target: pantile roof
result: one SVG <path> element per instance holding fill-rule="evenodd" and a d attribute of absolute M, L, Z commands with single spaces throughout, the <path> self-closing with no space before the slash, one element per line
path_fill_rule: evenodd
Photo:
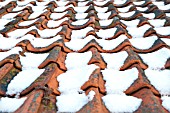
<path fill-rule="evenodd" d="M 170 0 L 156 1 L 146 0 L 135 2 L 128 0 L 86 1 L 82 0 L 64 1 L 50 0 L 0 0 L 0 91 L 0 112 L 31 113 L 77 112 L 80 113 L 120 113 L 124 112 L 145 113 L 169 113 L 170 111 L 170 36 Z"/>

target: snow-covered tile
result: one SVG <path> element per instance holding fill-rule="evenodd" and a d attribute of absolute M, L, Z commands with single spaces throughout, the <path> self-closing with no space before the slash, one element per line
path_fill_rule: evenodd
<path fill-rule="evenodd" d="M 117 29 L 118 28 L 111 28 L 109 29 L 101 29 L 97 32 L 96 33 L 97 35 L 103 39 L 107 39 L 113 37 L 114 36 Z M 106 36 L 106 34 L 107 34 L 107 35 Z"/>
<path fill-rule="evenodd" d="M 111 24 L 113 20 L 114 19 L 110 19 L 108 20 L 99 20 L 100 26 L 107 26 Z"/>
<path fill-rule="evenodd" d="M 168 5 L 160 6 L 158 4 L 158 8 L 161 10 L 169 10 L 170 8 L 170 4 L 166 4 Z"/>
<path fill-rule="evenodd" d="M 170 27 L 168 26 L 169 27 L 164 27 L 154 28 L 154 31 L 155 29 L 157 33 L 163 35 L 170 35 Z"/>
<path fill-rule="evenodd" d="M 59 82 L 59 86 L 58 89 L 61 93 L 62 94 L 70 94 L 82 92 L 81 86 L 87 81 L 88 81 L 90 76 L 94 70 L 98 68 L 99 67 L 93 64 L 91 65 L 86 65 L 72 69 L 69 68 L 65 73 L 60 74 L 57 78 L 58 82 Z"/>
<path fill-rule="evenodd" d="M 76 13 L 75 16 L 76 19 L 81 20 L 86 18 L 88 14 L 89 13 Z"/>
<path fill-rule="evenodd" d="M 57 21 L 51 20 L 48 21 L 47 26 L 50 27 L 57 27 L 61 25 L 59 24 L 63 24 L 61 23 L 68 20 L 68 18 L 66 17 L 62 19 Z"/>
<path fill-rule="evenodd" d="M 56 12 L 62 12 L 66 10 L 67 8 L 71 7 L 76 8 L 71 4 L 67 6 L 64 6 L 58 7 L 53 10 Z"/>
<path fill-rule="evenodd" d="M 78 13 L 83 13 L 90 7 L 88 6 L 83 6 L 81 7 L 74 7 L 74 10 Z"/>
<path fill-rule="evenodd" d="M 20 58 L 21 64 L 23 69 L 34 68 L 38 68 L 39 65 L 46 59 L 49 54 L 49 53 L 40 54 L 30 53 L 25 53 L 25 56 L 20 56 Z"/>
<path fill-rule="evenodd" d="M 105 85 L 107 93 L 108 94 L 124 94 L 124 90 L 125 92 L 133 83 L 138 77 L 138 70 L 135 68 L 133 68 L 128 70 L 122 71 L 120 71 L 112 69 L 108 69 L 102 70 L 103 77 L 106 82 Z"/>
<path fill-rule="evenodd" d="M 163 27 L 166 21 L 165 19 L 156 19 L 152 20 L 148 20 L 150 24 L 154 26 L 155 27 Z"/>
<path fill-rule="evenodd" d="M 113 94 L 108 94 L 110 95 L 103 96 L 102 99 L 105 105 L 110 112 L 115 113 L 122 113 L 126 112 L 130 113 L 133 112 L 138 109 L 142 101 L 141 99 L 136 98 L 132 96 L 119 95 Z"/>
<path fill-rule="evenodd" d="M 144 54 L 139 54 L 139 55 L 143 60 L 149 67 L 147 68 L 152 69 L 158 69 L 158 70 L 164 67 L 165 64 L 167 60 L 170 56 L 170 50 L 166 48 L 161 48 L 163 49 L 160 49 L 155 52 Z"/>
<path fill-rule="evenodd" d="M 64 6 L 68 3 L 70 2 L 68 1 L 56 1 L 56 2 L 59 7 Z"/>
<path fill-rule="evenodd" d="M 159 6 L 164 6 L 164 2 L 162 1 L 155 1 L 157 2 L 152 2 L 154 5 Z"/>
<path fill-rule="evenodd" d="M 114 0 L 114 2 L 113 3 L 117 5 L 125 4 L 124 3 L 128 0 Z"/>
<path fill-rule="evenodd" d="M 20 26 L 28 26 L 32 24 L 38 20 L 38 17 L 37 19 L 24 21 L 18 24 Z"/>
<path fill-rule="evenodd" d="M 8 0 L 4 1 L 1 1 L 0 4 L 0 8 L 5 6 L 11 1 L 17 1 L 15 0 Z"/>
<path fill-rule="evenodd" d="M 97 13 L 97 15 L 100 19 L 105 20 L 107 20 L 111 14 L 111 11 L 110 11 L 106 13 Z"/>
<path fill-rule="evenodd" d="M 89 1 L 84 1 L 86 2 L 78 2 L 78 7 L 82 7 L 86 5 Z"/>
<path fill-rule="evenodd" d="M 136 7 L 138 11 L 146 11 L 148 8 L 149 7 Z"/>
<path fill-rule="evenodd" d="M 170 95 L 170 81 L 169 83 L 170 79 L 170 70 L 154 70 L 148 69 L 144 71 L 146 72 L 145 73 L 147 77 L 153 86 L 159 91 L 161 95 Z"/>
<path fill-rule="evenodd" d="M 83 25 L 88 22 L 89 19 L 85 19 L 83 20 L 78 20 L 71 23 L 73 25 Z"/>
<path fill-rule="evenodd" d="M 4 19 L 10 20 L 15 19 L 13 18 L 22 12 L 18 12 L 16 13 L 8 13 L 2 16 L 1 18 Z"/>
<path fill-rule="evenodd" d="M 132 12 L 123 13 L 119 13 L 120 16 L 123 17 L 131 17 L 134 13 L 135 15 L 135 11 L 130 11 Z"/>
<path fill-rule="evenodd" d="M 23 50 L 19 47 L 15 47 L 10 50 L 6 52 L 0 52 L 0 61 L 9 56 L 10 55 L 14 54 L 18 54 L 20 53 L 18 52 Z"/>
<path fill-rule="evenodd" d="M 143 37 L 145 32 L 150 28 L 151 28 L 151 26 L 147 24 L 145 25 L 144 25 L 140 27 L 127 27 L 127 30 L 130 35 L 132 35 L 132 38 L 136 38 Z"/>
<path fill-rule="evenodd" d="M 8 23 L 14 19 L 11 20 L 5 19 L 0 19 L 0 26 L 3 27 Z"/>
<path fill-rule="evenodd" d="M 149 49 L 154 43 L 158 38 L 156 37 L 158 36 L 149 36 L 151 37 L 139 38 L 135 38 L 129 39 L 129 40 L 133 46 L 134 47 L 140 49 Z"/>
<path fill-rule="evenodd" d="M 102 7 L 94 6 L 95 10 L 100 13 L 105 13 L 108 9 L 108 7 Z"/>
<path fill-rule="evenodd" d="M 166 16 L 169 17 L 170 17 L 170 13 L 166 13 Z"/>
<path fill-rule="evenodd" d="M 100 6 L 104 5 L 109 1 L 105 0 L 105 1 L 100 2 L 102 1 L 93 1 L 95 4 Z"/>
<path fill-rule="evenodd" d="M 124 13 L 129 11 L 129 9 L 134 5 L 128 5 L 128 6 L 120 8 L 117 8 L 118 11 Z"/>
<path fill-rule="evenodd" d="M 89 102 L 88 98 L 84 93 L 82 94 L 78 94 L 74 93 L 76 94 L 61 95 L 56 97 L 57 103 L 56 101 L 56 105 L 58 108 L 58 112 L 56 113 L 65 112 L 70 112 L 74 113 L 78 111 L 85 105 Z"/>
<path fill-rule="evenodd" d="M 166 96 L 162 96 L 164 97 L 161 97 L 162 102 L 162 106 L 170 112 L 170 102 L 169 104 L 170 100 L 170 97 Z"/>
<path fill-rule="evenodd" d="M 31 14 L 28 18 L 29 19 L 34 19 L 41 15 L 42 14 L 48 10 L 47 9 L 40 11 L 36 11 L 32 13 Z"/>
<path fill-rule="evenodd" d="M 137 27 L 137 25 L 138 25 L 140 20 L 138 19 L 134 19 L 136 20 L 127 21 L 123 20 L 119 20 L 126 25 L 128 27 Z"/>
<path fill-rule="evenodd" d="M 29 69 L 23 70 L 17 74 L 18 75 L 14 77 L 9 84 L 7 88 L 7 90 L 6 94 L 10 95 L 17 94 L 17 95 L 23 91 L 25 89 L 31 85 L 44 71 L 46 69 L 37 69 L 31 68 L 33 69 Z M 29 63 L 31 63 L 30 61 Z"/>
<path fill-rule="evenodd" d="M 0 112 L 14 112 L 24 103 L 27 98 L 26 97 L 18 99 L 14 98 L 3 97 L 1 98 L 0 99 Z"/>
<path fill-rule="evenodd" d="M 92 52 L 90 50 L 89 52 L 81 53 L 68 53 L 65 61 L 65 66 L 66 64 L 67 69 L 71 69 L 78 68 L 88 65 L 88 63 L 90 60 L 92 56 Z"/>
<path fill-rule="evenodd" d="M 51 13 L 50 18 L 53 19 L 53 20 L 62 18 L 63 16 L 67 14 L 67 11 L 60 13 Z"/>
<path fill-rule="evenodd" d="M 141 5 L 145 3 L 145 1 L 140 1 L 136 2 L 132 2 L 136 5 Z"/>
<path fill-rule="evenodd" d="M 26 5 L 30 3 L 30 0 L 25 0 L 23 1 L 17 1 L 17 5 L 21 7 Z M 33 0 L 31 1 L 35 1 L 37 0 Z"/>
<path fill-rule="evenodd" d="M 10 38 L 0 37 L 0 49 L 4 50 L 8 50 L 14 47 L 17 43 L 16 39 L 12 38 Z"/>
<path fill-rule="evenodd" d="M 116 53 L 101 53 L 102 56 L 104 60 L 107 64 L 107 68 L 110 69 L 112 69 L 119 70 L 122 65 L 123 67 L 124 62 L 128 56 L 127 52 L 123 51 Z"/>
<path fill-rule="evenodd" d="M 170 39 L 168 38 L 161 38 L 162 41 L 166 43 L 166 44 L 170 46 Z"/>
<path fill-rule="evenodd" d="M 13 10 L 14 11 L 18 11 L 22 10 L 26 7 L 29 7 L 30 6 L 34 12 L 38 11 L 42 11 L 48 6 L 35 6 L 31 4 L 28 4 L 28 5 L 20 7 L 20 6 L 15 7 Z"/>
<path fill-rule="evenodd" d="M 143 16 L 149 19 L 154 19 L 155 18 L 155 14 L 153 13 L 147 13 L 149 14 L 142 13 Z"/>
<path fill-rule="evenodd" d="M 86 28 L 78 30 L 72 30 L 71 39 L 84 38 L 89 31 L 94 30 L 92 27 L 86 27 Z"/>

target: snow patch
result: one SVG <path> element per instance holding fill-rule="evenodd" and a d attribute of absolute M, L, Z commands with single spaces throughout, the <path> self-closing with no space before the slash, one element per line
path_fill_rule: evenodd
<path fill-rule="evenodd" d="M 102 73 L 105 81 L 106 81 L 105 85 L 107 93 L 108 94 L 124 94 L 124 91 L 126 91 L 138 77 L 138 70 L 135 68 L 133 68 L 128 70 L 122 71 L 120 71 L 112 69 L 108 69 L 102 70 Z"/>
<path fill-rule="evenodd" d="M 166 20 L 164 19 L 156 19 L 152 20 L 148 20 L 151 25 L 155 27 L 163 27 L 165 23 Z"/>
<path fill-rule="evenodd" d="M 56 19 L 60 19 L 61 18 L 69 12 L 66 11 L 62 13 L 51 13 L 50 18 L 54 20 Z"/>
<path fill-rule="evenodd" d="M 83 20 L 78 20 L 71 23 L 73 25 L 83 25 L 89 21 L 89 19 L 85 19 Z"/>
<path fill-rule="evenodd" d="M 20 26 L 28 26 L 32 24 L 38 20 L 40 18 L 33 20 L 24 21 L 18 24 Z"/>
<path fill-rule="evenodd" d="M 148 14 L 142 13 L 143 16 L 149 19 L 154 19 L 155 18 L 155 14 L 154 13 L 150 13 Z"/>
<path fill-rule="evenodd" d="M 14 98 L 3 97 L 1 98 L 0 99 L 0 112 L 14 112 L 24 103 L 27 98 L 26 97 L 18 99 Z"/>
<path fill-rule="evenodd" d="M 155 29 L 157 33 L 163 35 L 170 35 L 170 27 L 161 27 L 157 28 L 154 28 L 154 31 Z"/>
<path fill-rule="evenodd" d="M 140 20 L 138 19 L 134 19 L 136 20 L 127 21 L 123 20 L 119 20 L 126 25 L 128 27 L 137 27 L 137 25 L 138 25 Z"/>
<path fill-rule="evenodd" d="M 162 71 L 158 70 L 154 70 L 148 69 L 144 71 L 146 72 L 145 73 L 147 77 L 151 83 L 161 94 L 162 95 L 169 95 L 170 93 L 170 81 L 169 83 L 170 77 L 170 70 L 160 70 Z"/>
<path fill-rule="evenodd" d="M 98 18 L 103 20 L 107 20 L 111 14 L 111 11 L 110 11 L 106 13 L 97 13 Z"/>
<path fill-rule="evenodd" d="M 107 64 L 107 68 L 110 69 L 112 69 L 119 70 L 124 63 L 124 62 L 128 56 L 127 52 L 125 51 L 120 51 L 122 52 L 114 53 L 101 53 L 102 56 L 104 60 Z"/>
<path fill-rule="evenodd" d="M 161 40 L 165 43 L 170 46 L 170 39 L 168 38 L 161 38 Z"/>
<path fill-rule="evenodd" d="M 72 30 L 71 39 L 73 39 L 84 38 L 89 31 L 94 30 L 92 27 L 86 27 L 86 28 L 78 30 Z"/>
<path fill-rule="evenodd" d="M 108 26 L 112 23 L 113 19 L 109 19 L 107 20 L 99 20 L 100 27 L 101 26 Z"/>
<path fill-rule="evenodd" d="M 133 112 L 138 109 L 142 101 L 141 99 L 136 98 L 132 96 L 119 95 L 115 94 L 108 94 L 110 95 L 103 96 L 102 99 L 104 103 L 109 111 L 114 113 L 127 112 Z"/>
<path fill-rule="evenodd" d="M 145 1 L 140 1 L 136 2 L 132 2 L 136 5 L 141 5 L 145 3 Z"/>
<path fill-rule="evenodd" d="M 95 10 L 100 13 L 105 13 L 108 9 L 108 7 L 102 7 L 94 6 Z"/>
<path fill-rule="evenodd" d="M 89 13 L 76 13 L 75 16 L 76 19 L 81 20 L 86 18 L 88 14 Z"/>
<path fill-rule="evenodd" d="M 160 99 L 162 99 L 162 106 L 170 112 L 170 97 L 166 96 L 164 96 Z"/>
<path fill-rule="evenodd" d="M 56 27 L 61 26 L 59 25 L 63 23 L 63 22 L 68 20 L 68 18 L 66 17 L 62 19 L 57 21 L 51 20 L 48 21 L 47 24 L 48 27 Z"/>
<path fill-rule="evenodd" d="M 119 13 L 120 16 L 125 18 L 126 17 L 130 17 L 135 14 L 135 11 L 130 11 L 132 12 L 123 13 Z"/>
<path fill-rule="evenodd" d="M 101 29 L 97 32 L 96 33 L 97 35 L 103 39 L 107 39 L 113 37 L 114 36 L 117 29 L 118 28 L 111 28 L 109 29 Z"/>
<path fill-rule="evenodd" d="M 129 10 L 133 5 L 128 5 L 128 6 L 121 8 L 117 8 L 118 11 L 122 13 L 128 12 Z"/>
<path fill-rule="evenodd" d="M 162 68 L 164 68 L 164 66 L 167 60 L 170 56 L 170 50 L 166 48 L 161 48 L 163 49 L 159 49 L 158 51 L 150 53 L 144 54 L 139 54 L 139 55 L 143 60 L 149 67 L 147 68 L 152 69 L 158 69 L 158 70 Z"/>

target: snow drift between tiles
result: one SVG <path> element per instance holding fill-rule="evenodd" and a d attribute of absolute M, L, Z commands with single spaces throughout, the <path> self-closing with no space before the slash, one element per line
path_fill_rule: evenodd
<path fill-rule="evenodd" d="M 91 65 L 87 65 L 90 60 L 92 56 L 92 52 L 86 52 L 84 53 L 68 53 L 66 58 L 65 65 L 66 63 L 67 70 L 66 72 L 58 76 L 57 80 L 59 81 L 59 88 L 58 88 L 61 93 L 61 95 L 56 97 L 57 101 L 56 104 L 58 108 L 58 112 L 76 112 L 79 110 L 90 101 L 92 100 L 95 94 L 95 92 L 93 91 L 89 92 L 88 96 L 87 94 L 86 96 L 85 93 L 82 89 L 81 91 L 81 86 L 87 81 L 94 70 L 98 68 L 99 67 L 93 64 Z"/>

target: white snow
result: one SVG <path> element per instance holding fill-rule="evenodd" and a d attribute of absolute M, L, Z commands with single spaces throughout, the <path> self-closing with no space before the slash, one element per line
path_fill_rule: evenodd
<path fill-rule="evenodd" d="M 154 31 L 155 29 L 157 33 L 163 35 L 170 35 L 170 27 L 161 27 L 157 28 L 154 28 Z"/>
<path fill-rule="evenodd" d="M 22 7 L 23 6 L 27 5 L 28 3 L 29 5 L 30 0 L 25 0 L 23 1 L 17 1 L 17 5 Z M 36 0 L 31 0 L 34 1 Z"/>
<path fill-rule="evenodd" d="M 162 1 L 158 1 L 160 2 L 152 2 L 154 5 L 159 6 L 164 6 L 164 2 Z"/>
<path fill-rule="evenodd" d="M 51 13 L 50 18 L 54 20 L 56 19 L 60 19 L 61 18 L 68 13 L 66 10 L 65 12 L 59 13 Z"/>
<path fill-rule="evenodd" d="M 28 18 L 29 19 L 34 19 L 41 15 L 42 14 L 48 10 L 46 9 L 42 11 L 36 11 L 32 13 L 31 14 Z"/>
<path fill-rule="evenodd" d="M 95 95 L 95 93 L 92 89 L 87 96 L 88 96 L 89 101 L 92 101 Z"/>
<path fill-rule="evenodd" d="M 84 93 L 82 94 L 78 94 L 74 93 L 74 94 L 61 95 L 56 97 L 57 101 L 56 104 L 58 108 L 58 112 L 56 113 L 66 112 L 70 112 L 74 113 L 81 109 L 82 107 L 88 103 L 88 98 Z"/>
<path fill-rule="evenodd" d="M 166 38 L 161 38 L 162 41 L 166 43 L 166 44 L 170 46 L 170 39 Z"/>
<path fill-rule="evenodd" d="M 78 13 L 83 13 L 90 7 L 88 6 L 83 6 L 81 7 L 74 7 L 74 10 Z"/>
<path fill-rule="evenodd" d="M 145 25 L 144 25 L 140 27 L 127 27 L 127 30 L 130 35 L 132 35 L 132 39 L 133 38 L 143 37 L 145 32 L 150 28 L 151 28 L 151 26 L 147 24 Z"/>
<path fill-rule="evenodd" d="M 100 6 L 104 5 L 109 1 L 106 0 L 101 2 L 99 1 L 93 1 L 95 4 Z"/>
<path fill-rule="evenodd" d="M 5 6 L 11 1 L 16 1 L 14 0 L 6 0 L 2 2 L 0 2 L 0 8 Z"/>
<path fill-rule="evenodd" d="M 109 29 L 101 29 L 97 32 L 96 33 L 97 35 L 103 39 L 107 39 L 113 37 L 114 36 L 117 29 L 118 28 L 111 28 Z"/>
<path fill-rule="evenodd" d="M 139 55 L 143 60 L 146 64 L 148 64 L 149 67 L 147 68 L 152 69 L 159 69 L 163 68 L 167 60 L 170 56 L 170 50 L 166 48 L 161 48 L 163 49 L 159 49 L 158 51 L 150 53 L 144 54 L 139 54 Z"/>
<path fill-rule="evenodd" d="M 119 13 L 120 16 L 123 17 L 131 17 L 134 13 L 135 15 L 135 11 L 130 11 L 132 12 L 123 13 Z"/>
<path fill-rule="evenodd" d="M 136 98 L 132 96 L 119 95 L 115 94 L 108 94 L 110 95 L 103 96 L 102 99 L 108 110 L 113 113 L 120 113 L 127 112 L 125 113 L 129 112 L 133 112 L 138 109 L 142 101 L 141 99 Z"/>
<path fill-rule="evenodd" d="M 20 11 L 29 6 L 31 7 L 34 12 L 38 11 L 42 11 L 48 6 L 35 6 L 31 4 L 28 4 L 28 5 L 20 7 L 20 6 L 15 7 L 12 11 Z"/>
<path fill-rule="evenodd" d="M 20 53 L 18 52 L 23 50 L 19 47 L 15 47 L 10 50 L 6 52 L 0 52 L 0 61 L 9 56 L 12 54 L 18 54 Z"/>
<path fill-rule="evenodd" d="M 67 6 L 64 6 L 58 7 L 53 10 L 56 12 L 62 12 L 66 10 L 67 8 L 71 7 L 76 8 L 71 4 Z"/>
<path fill-rule="evenodd" d="M 155 27 L 163 27 L 165 23 L 166 20 L 164 19 L 155 19 L 153 20 L 148 20 L 150 24 L 154 26 Z"/>
<path fill-rule="evenodd" d="M 94 6 L 95 10 L 100 13 L 105 13 L 108 9 L 108 7 L 102 7 Z"/>
<path fill-rule="evenodd" d="M 111 50 L 115 48 L 126 39 L 128 38 L 124 35 L 121 35 L 115 39 L 110 40 L 100 39 L 95 38 L 93 35 L 90 35 L 85 38 L 83 39 L 71 39 L 71 41 L 69 42 L 65 42 L 65 45 L 69 48 L 75 51 L 77 51 L 81 49 L 89 42 L 93 39 L 95 39 L 104 50 Z"/>
<path fill-rule="evenodd" d="M 138 70 L 135 68 L 133 68 L 128 70 L 122 71 L 120 71 L 112 69 L 108 69 L 102 70 L 103 77 L 106 82 L 105 85 L 107 93 L 108 94 L 124 94 L 124 91 L 126 91 L 138 77 Z"/>
<path fill-rule="evenodd" d="M 148 14 L 142 13 L 143 16 L 149 19 L 154 19 L 155 18 L 155 14 L 154 13 L 150 13 Z"/>
<path fill-rule="evenodd" d="M 126 25 L 128 27 L 137 27 L 137 25 L 138 25 L 140 20 L 139 19 L 135 19 L 130 21 L 120 20 L 120 21 Z"/>
<path fill-rule="evenodd" d="M 168 5 L 160 6 L 158 4 L 158 8 L 161 10 L 169 10 L 170 8 L 170 4 L 166 4 Z"/>
<path fill-rule="evenodd" d="M 148 8 L 149 7 L 136 7 L 138 11 L 146 11 Z"/>
<path fill-rule="evenodd" d="M 170 81 L 169 83 L 170 79 L 170 70 L 165 70 L 167 69 L 163 70 L 154 70 L 148 69 L 144 71 L 146 72 L 145 73 L 147 77 L 153 86 L 159 91 L 161 95 L 169 95 L 170 93 Z"/>
<path fill-rule="evenodd" d="M 21 66 L 22 64 L 22 69 L 34 68 L 38 68 L 39 65 L 46 59 L 49 54 L 49 53 L 40 54 L 30 53 L 25 53 L 25 56 L 20 56 Z"/>
<path fill-rule="evenodd" d="M 18 24 L 20 26 L 28 26 L 32 24 L 38 20 L 40 18 L 36 18 L 38 19 L 24 21 Z"/>
<path fill-rule="evenodd" d="M 40 36 L 44 38 L 45 37 L 52 37 L 56 35 L 57 35 L 57 33 L 61 31 L 62 27 L 61 25 L 60 27 L 53 29 L 47 29 L 41 30 L 37 29 L 39 34 L 40 34 Z"/>
<path fill-rule="evenodd" d="M 162 106 L 170 112 L 170 97 L 166 96 L 162 96 L 164 97 L 161 97 L 162 101 Z"/>
<path fill-rule="evenodd" d="M 29 69 L 23 70 L 16 75 L 18 76 L 15 76 L 13 80 L 11 80 L 8 86 L 6 94 L 10 95 L 17 94 L 21 93 L 21 92 L 32 84 L 44 71 L 46 69 L 37 69 L 31 68 L 33 69 Z M 29 63 L 31 64 L 31 62 L 26 62 Z"/>
<path fill-rule="evenodd" d="M 88 81 L 90 76 L 95 69 L 98 68 L 96 65 L 92 64 L 93 65 L 86 65 L 72 69 L 69 68 L 65 73 L 59 74 L 61 75 L 57 77 L 57 79 L 59 83 L 59 88 L 58 86 L 59 91 L 63 94 L 70 94 L 77 93 L 82 91 L 81 88 L 82 85 L 87 81 Z M 72 63 L 74 63 L 73 61 Z"/>
<path fill-rule="evenodd" d="M 166 13 L 166 16 L 169 17 L 170 17 L 170 13 Z"/>
<path fill-rule="evenodd" d="M 124 13 L 129 11 L 129 9 L 134 5 L 128 5 L 128 6 L 121 8 L 117 8 L 118 11 Z"/>
<path fill-rule="evenodd" d="M 0 27 L 4 27 L 5 25 L 11 21 L 13 20 L 4 19 L 0 19 Z"/>
<path fill-rule="evenodd" d="M 94 30 L 92 27 L 86 27 L 86 28 L 78 30 L 72 30 L 71 39 L 84 38 L 89 31 Z"/>
<path fill-rule="evenodd" d="M 54 1 L 58 4 L 57 5 L 61 7 L 62 6 L 64 6 L 68 3 L 70 2 L 68 1 Z"/>
<path fill-rule="evenodd" d="M 124 3 L 128 0 L 114 0 L 114 2 L 113 3 L 117 5 L 125 4 Z"/>
<path fill-rule="evenodd" d="M 17 43 L 16 39 L 10 38 L 0 37 L 0 49 L 4 50 L 8 50 L 14 47 Z"/>
<path fill-rule="evenodd" d="M 82 7 L 86 5 L 89 1 L 85 1 L 87 2 L 78 2 L 78 7 Z"/>
<path fill-rule="evenodd" d="M 27 98 L 26 97 L 18 99 L 14 98 L 3 97 L 1 98 L 0 99 L 0 112 L 14 112 L 24 103 Z"/>
<path fill-rule="evenodd" d="M 106 13 L 97 13 L 98 18 L 103 20 L 107 20 L 111 14 L 111 11 L 110 11 Z"/>
<path fill-rule="evenodd" d="M 65 61 L 65 64 L 68 70 L 69 69 L 79 68 L 87 65 L 90 60 L 92 56 L 92 52 L 90 50 L 89 52 L 81 53 L 68 53 Z"/>
<path fill-rule="evenodd" d="M 16 13 L 8 13 L 2 16 L 1 18 L 4 19 L 10 20 L 15 19 L 13 18 L 22 12 L 18 12 Z"/>
<path fill-rule="evenodd" d="M 109 19 L 107 20 L 99 20 L 100 26 L 107 26 L 111 24 L 113 20 L 114 19 Z"/>
<path fill-rule="evenodd" d="M 122 65 L 123 67 L 124 62 L 128 56 L 127 52 L 123 51 L 116 53 L 101 53 L 102 56 L 104 60 L 107 64 L 107 68 L 110 69 L 112 69 L 119 70 Z"/>
<path fill-rule="evenodd" d="M 136 2 L 132 2 L 136 5 L 141 5 L 145 3 L 145 1 L 140 1 Z"/>
<path fill-rule="evenodd" d="M 89 19 L 85 19 L 83 20 L 78 20 L 71 23 L 73 25 L 83 25 L 88 22 Z"/>
<path fill-rule="evenodd" d="M 129 39 L 129 40 L 133 46 L 134 47 L 140 49 L 149 49 L 154 43 L 158 38 L 156 37 L 158 36 L 149 36 L 151 37 L 139 38 L 135 38 Z"/>
<path fill-rule="evenodd" d="M 59 24 L 61 24 L 65 21 L 69 19 L 66 17 L 62 19 L 57 21 L 53 20 L 49 20 L 47 24 L 48 27 L 57 27 L 61 25 Z"/>
<path fill-rule="evenodd" d="M 76 13 L 75 16 L 76 19 L 81 20 L 86 18 L 88 14 L 89 13 Z"/>

